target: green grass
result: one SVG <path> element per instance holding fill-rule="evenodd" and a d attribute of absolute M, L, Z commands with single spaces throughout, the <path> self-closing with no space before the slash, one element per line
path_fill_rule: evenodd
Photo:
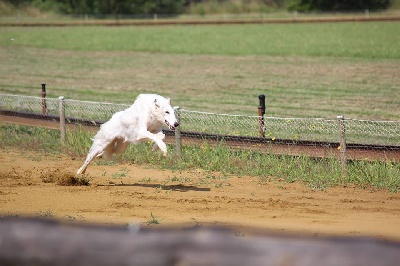
<path fill-rule="evenodd" d="M 400 100 L 399 87 L 400 50 L 397 45 L 400 41 L 400 22 L 369 22 L 361 23 L 283 24 L 203 26 L 105 27 L 98 26 L 62 27 L 0 27 L 0 93 L 40 96 L 40 83 L 47 83 L 48 97 L 64 97 L 74 99 L 131 104 L 139 93 L 155 92 L 172 98 L 173 104 L 191 110 L 233 114 L 257 115 L 258 96 L 261 92 L 267 96 L 267 116 L 335 118 L 339 114 L 351 118 L 397 120 Z"/>
<path fill-rule="evenodd" d="M 138 145 L 130 145 L 126 153 L 116 158 L 117 160 L 139 164 L 150 164 L 154 166 L 176 171 L 183 170 L 198 169 L 200 168 L 210 172 L 202 182 L 207 185 L 213 184 L 216 189 L 228 185 L 229 175 L 241 175 L 258 177 L 260 182 L 267 182 L 273 180 L 278 180 L 286 182 L 301 182 L 316 190 L 322 190 L 334 186 L 355 186 L 370 189 L 385 189 L 395 192 L 400 191 L 400 164 L 387 161 L 377 161 L 373 162 L 363 161 L 351 161 L 347 167 L 347 176 L 342 176 L 340 162 L 334 158 L 321 159 L 304 156 L 288 156 L 273 154 L 266 154 L 258 151 L 240 150 L 233 150 L 229 148 L 222 142 L 216 146 L 212 146 L 205 142 L 199 146 L 183 146 L 181 159 L 174 156 L 174 146 L 169 147 L 170 156 L 166 157 L 159 153 L 151 151 L 151 145 L 147 143 L 142 143 Z M 21 126 L 0 124 L 0 148 L 4 148 L 14 146 L 28 150 L 40 150 L 44 152 L 60 152 L 84 156 L 88 150 L 81 147 L 90 147 L 92 134 L 85 131 L 68 131 L 67 142 L 64 146 L 59 146 L 59 131 Z M 127 176 L 127 169 L 122 169 L 115 177 Z M 222 178 L 212 173 L 216 172 L 222 173 Z"/>
<path fill-rule="evenodd" d="M 400 109 L 399 78 L 400 59 L 368 59 L 364 58 L 276 56 L 250 56 L 193 55 L 135 52 L 118 52 L 72 51 L 18 47 L 13 46 L 0 48 L 0 93 L 36 96 L 41 96 L 41 83 L 47 83 L 47 97 L 57 98 L 61 96 L 71 99 L 131 104 L 139 93 L 155 92 L 172 98 L 172 103 L 188 110 L 203 111 L 232 114 L 257 115 L 258 96 L 261 92 L 266 95 L 266 116 L 335 118 L 338 114 L 350 118 L 369 119 L 398 120 L 398 112 L 393 111 Z"/>
<path fill-rule="evenodd" d="M 400 23 L 394 22 L 373 22 L 369 23 L 276 24 L 256 25 L 194 26 L 116 27 L 32 27 L 0 27 L 0 46 L 18 46 L 79 51 L 135 51 L 182 54 L 245 55 L 300 56 L 354 57 L 361 58 L 400 58 L 400 50 L 397 45 L 400 41 Z"/>
<path fill-rule="evenodd" d="M 151 218 L 147 221 L 147 225 L 156 225 L 160 224 L 160 223 L 162 219 L 160 219 L 155 216 L 151 213 Z"/>

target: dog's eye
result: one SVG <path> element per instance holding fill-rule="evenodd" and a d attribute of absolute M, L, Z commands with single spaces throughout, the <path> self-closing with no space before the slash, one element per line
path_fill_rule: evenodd
<path fill-rule="evenodd" d="M 170 112 L 168 111 L 166 111 L 166 114 L 170 114 Z"/>

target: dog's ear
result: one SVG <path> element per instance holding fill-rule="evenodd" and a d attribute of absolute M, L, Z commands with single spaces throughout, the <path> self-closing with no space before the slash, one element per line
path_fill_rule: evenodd
<path fill-rule="evenodd" d="M 171 104 L 171 99 L 169 98 L 167 98 L 167 102 L 170 106 Z"/>
<path fill-rule="evenodd" d="M 155 98 L 154 103 L 156 107 L 156 108 L 160 108 L 160 106 L 157 101 L 157 98 L 156 100 Z"/>

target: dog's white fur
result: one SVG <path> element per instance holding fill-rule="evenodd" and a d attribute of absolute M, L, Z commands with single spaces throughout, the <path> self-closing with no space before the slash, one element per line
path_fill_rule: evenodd
<path fill-rule="evenodd" d="M 114 153 L 119 154 L 124 153 L 130 143 L 136 144 L 141 141 L 154 141 L 153 150 L 159 148 L 165 157 L 167 153 L 167 148 L 163 140 L 165 136 L 161 130 L 164 123 L 172 130 L 179 125 L 173 109 L 171 106 L 170 99 L 156 94 L 141 94 L 136 99 L 132 106 L 123 111 L 115 113 L 110 120 L 103 124 L 94 138 L 93 143 L 84 163 L 77 172 L 77 174 L 84 174 L 90 162 L 96 157 L 102 157 L 107 159 L 111 159 Z"/>

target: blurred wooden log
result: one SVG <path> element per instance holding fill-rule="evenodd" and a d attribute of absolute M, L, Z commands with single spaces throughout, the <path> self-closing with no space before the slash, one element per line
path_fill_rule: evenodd
<path fill-rule="evenodd" d="M 306 237 L 265 233 L 243 237 L 236 236 L 232 230 L 226 229 L 205 228 L 191 229 L 150 229 L 130 230 L 126 227 L 114 227 L 66 224 L 45 220 L 1 218 L 0 223 L 0 265 L 114 265 L 308 265 L 398 265 L 400 258 L 400 243 L 369 238 L 334 238 Z"/>

